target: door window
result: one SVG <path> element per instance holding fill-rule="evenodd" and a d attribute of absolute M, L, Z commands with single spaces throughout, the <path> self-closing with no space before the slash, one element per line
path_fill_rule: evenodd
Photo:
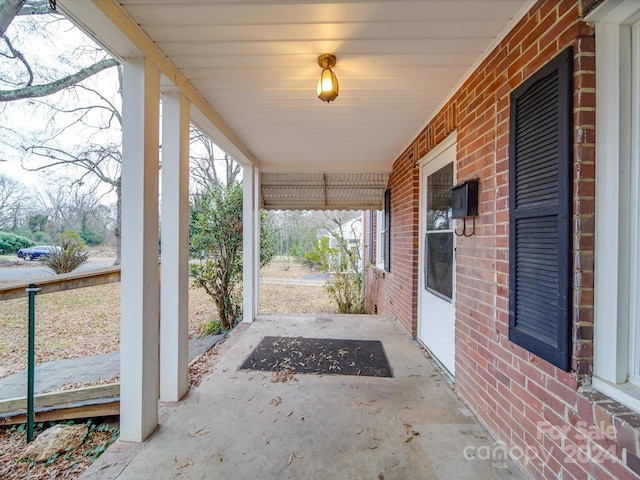
<path fill-rule="evenodd" d="M 425 269 L 425 288 L 432 293 L 451 301 L 453 286 L 453 227 L 451 193 L 453 182 L 453 164 L 451 163 L 427 177 L 427 212 L 425 242 L 425 259 L 424 263 Z"/>

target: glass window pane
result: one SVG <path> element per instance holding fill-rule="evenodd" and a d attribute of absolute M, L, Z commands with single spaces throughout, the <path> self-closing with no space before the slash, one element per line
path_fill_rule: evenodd
<path fill-rule="evenodd" d="M 453 246 L 453 235 L 449 232 L 435 232 L 427 234 L 427 247 L 426 251 L 427 257 L 427 280 L 426 285 L 429 290 L 436 292 L 447 298 L 452 299 L 452 284 Z"/>
<path fill-rule="evenodd" d="M 452 162 L 434 173 L 428 176 L 427 184 L 427 230 L 449 230 L 453 228 L 451 190 L 453 183 L 453 164 Z"/>

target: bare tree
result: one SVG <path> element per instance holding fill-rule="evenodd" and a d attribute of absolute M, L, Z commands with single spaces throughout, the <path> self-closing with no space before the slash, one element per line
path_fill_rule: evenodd
<path fill-rule="evenodd" d="M 119 261 L 121 186 L 121 138 L 122 122 L 120 106 L 121 102 L 122 70 L 114 59 L 87 38 L 81 39 L 75 47 L 65 52 L 59 42 L 63 32 L 78 31 L 71 23 L 60 15 L 50 10 L 48 0 L 5 1 L 0 12 L 0 22 L 13 23 L 10 29 L 2 29 L 0 43 L 0 67 L 4 71 L 0 83 L 0 117 L 41 119 L 22 128 L 13 121 L 0 122 L 0 141 L 6 151 L 12 150 L 24 169 L 49 175 L 54 170 L 59 177 L 61 170 L 67 178 L 68 187 L 85 184 L 97 179 L 111 191 L 115 192 L 116 204 L 115 234 Z M 205 191 L 213 184 L 221 183 L 232 184 L 240 177 L 243 168 L 196 128 L 191 129 L 191 176 L 194 187 L 199 191 Z M 42 202 L 49 205 L 54 222 L 69 222 L 63 217 L 63 212 L 56 207 L 61 201 L 56 192 L 49 191 L 42 194 Z M 34 56 L 34 48 L 28 48 L 40 37 L 44 46 L 56 45 L 56 61 L 47 63 L 48 59 Z M 112 75 L 111 82 L 116 86 L 106 93 L 100 80 L 106 75 Z"/>
<path fill-rule="evenodd" d="M 16 229 L 24 218 L 26 210 L 31 202 L 31 196 L 27 188 L 21 182 L 6 175 L 0 173 L 0 228 L 5 229 Z"/>
<path fill-rule="evenodd" d="M 42 69 L 38 69 L 34 63 L 29 61 L 22 50 L 14 45 L 16 38 L 15 32 L 12 39 L 6 32 L 16 16 L 30 16 L 43 15 L 47 17 L 47 21 L 56 18 L 62 21 L 66 21 L 52 9 L 48 0 L 5 0 L 0 7 L 0 37 L 4 43 L 5 49 L 0 54 L 6 60 L 13 64 L 13 68 L 6 71 L 14 74 L 3 79 L 3 83 L 11 85 L 10 89 L 0 89 L 0 102 L 42 97 L 55 93 L 75 85 L 103 70 L 116 66 L 118 62 L 101 50 L 103 57 L 88 65 L 75 65 L 70 72 L 63 75 L 52 76 L 46 75 Z"/>
<path fill-rule="evenodd" d="M 242 171 L 242 166 L 226 153 L 221 150 L 212 140 L 205 136 L 202 132 L 192 125 L 190 129 L 190 176 L 192 184 L 192 190 L 199 193 L 207 191 L 213 185 L 222 183 L 228 185 L 235 183 L 239 178 Z"/>
<path fill-rule="evenodd" d="M 65 18 L 49 10 L 48 2 L 27 1 L 20 12 L 19 21 L 15 21 L 0 43 L 0 66 L 9 73 L 0 80 L 0 101 L 5 105 L 0 114 L 14 121 L 0 122 L 0 142 L 4 144 L 4 151 L 12 151 L 25 170 L 41 172 L 49 176 L 54 170 L 58 179 L 62 175 L 67 177 L 67 187 L 94 184 L 98 179 L 103 186 L 96 198 L 102 198 L 107 191 L 115 192 L 118 210 L 115 235 L 119 250 L 119 216 L 121 173 L 121 128 L 122 120 L 120 111 L 122 71 L 115 59 L 109 57 L 105 51 L 84 36 Z M 58 56 L 53 63 L 46 57 L 38 56 L 32 45 L 39 41 L 45 46 L 49 43 L 60 44 Z M 14 120 L 26 116 L 37 120 L 21 128 Z M 60 41 L 63 34 L 74 36 L 75 42 L 69 46 Z M 49 192 L 49 203 L 56 203 Z"/>
<path fill-rule="evenodd" d="M 48 225 L 51 230 L 58 232 L 72 230 L 78 233 L 88 243 L 95 243 L 96 238 L 105 238 L 108 228 L 112 227 L 113 221 L 110 210 L 104 203 L 104 189 L 101 193 L 100 182 L 94 178 L 92 183 L 82 183 L 76 182 L 69 184 L 68 178 L 60 177 L 49 181 L 46 187 L 39 191 L 37 199 L 39 210 L 47 213 Z"/>

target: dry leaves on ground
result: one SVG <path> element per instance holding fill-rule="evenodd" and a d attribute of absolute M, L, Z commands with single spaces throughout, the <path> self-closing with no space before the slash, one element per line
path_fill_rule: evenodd
<path fill-rule="evenodd" d="M 114 352 L 119 349 L 120 311 L 120 284 L 116 283 L 38 296 L 36 298 L 36 363 Z M 0 378 L 25 368 L 27 364 L 27 298 L 0 302 Z M 337 311 L 322 286 L 263 284 L 261 288 L 261 312 L 286 314 L 295 313 L 329 313 Z M 217 318 L 217 310 L 212 300 L 201 288 L 189 288 L 189 333 L 192 337 L 202 333 L 206 323 Z M 281 260 L 273 262 L 263 270 L 262 275 L 267 278 L 301 279 L 312 272 L 308 268 Z"/>
<path fill-rule="evenodd" d="M 37 463 L 22 459 L 27 446 L 25 428 L 7 427 L 0 427 L 0 478 L 4 480 L 34 479 L 49 480 L 76 479 L 117 437 L 117 428 L 111 426 L 108 419 L 103 423 L 104 427 L 94 425 L 81 445 L 77 448 L 64 454 L 57 455 L 45 462 Z M 37 424 L 34 432 L 36 436 L 50 426 L 49 422 L 45 424 Z"/>

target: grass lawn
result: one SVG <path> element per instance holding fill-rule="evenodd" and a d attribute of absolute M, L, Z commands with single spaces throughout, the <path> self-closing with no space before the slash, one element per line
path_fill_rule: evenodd
<path fill-rule="evenodd" d="M 117 351 L 119 347 L 120 309 L 120 284 L 116 283 L 44 295 L 36 296 L 36 359 L 37 363 L 60 359 L 73 358 Z M 24 298 L 0 302 L 0 378 L 25 368 L 27 363 L 27 300 Z M 260 313 L 329 313 L 338 311 L 323 287 L 306 285 L 285 285 L 270 283 L 262 283 Z M 217 318 L 217 311 L 213 302 L 201 288 L 191 288 L 189 292 L 189 332 L 191 337 L 201 334 L 206 323 Z M 262 278 L 277 279 L 299 279 L 313 272 L 305 267 L 279 258 L 266 267 L 261 274 Z"/>

